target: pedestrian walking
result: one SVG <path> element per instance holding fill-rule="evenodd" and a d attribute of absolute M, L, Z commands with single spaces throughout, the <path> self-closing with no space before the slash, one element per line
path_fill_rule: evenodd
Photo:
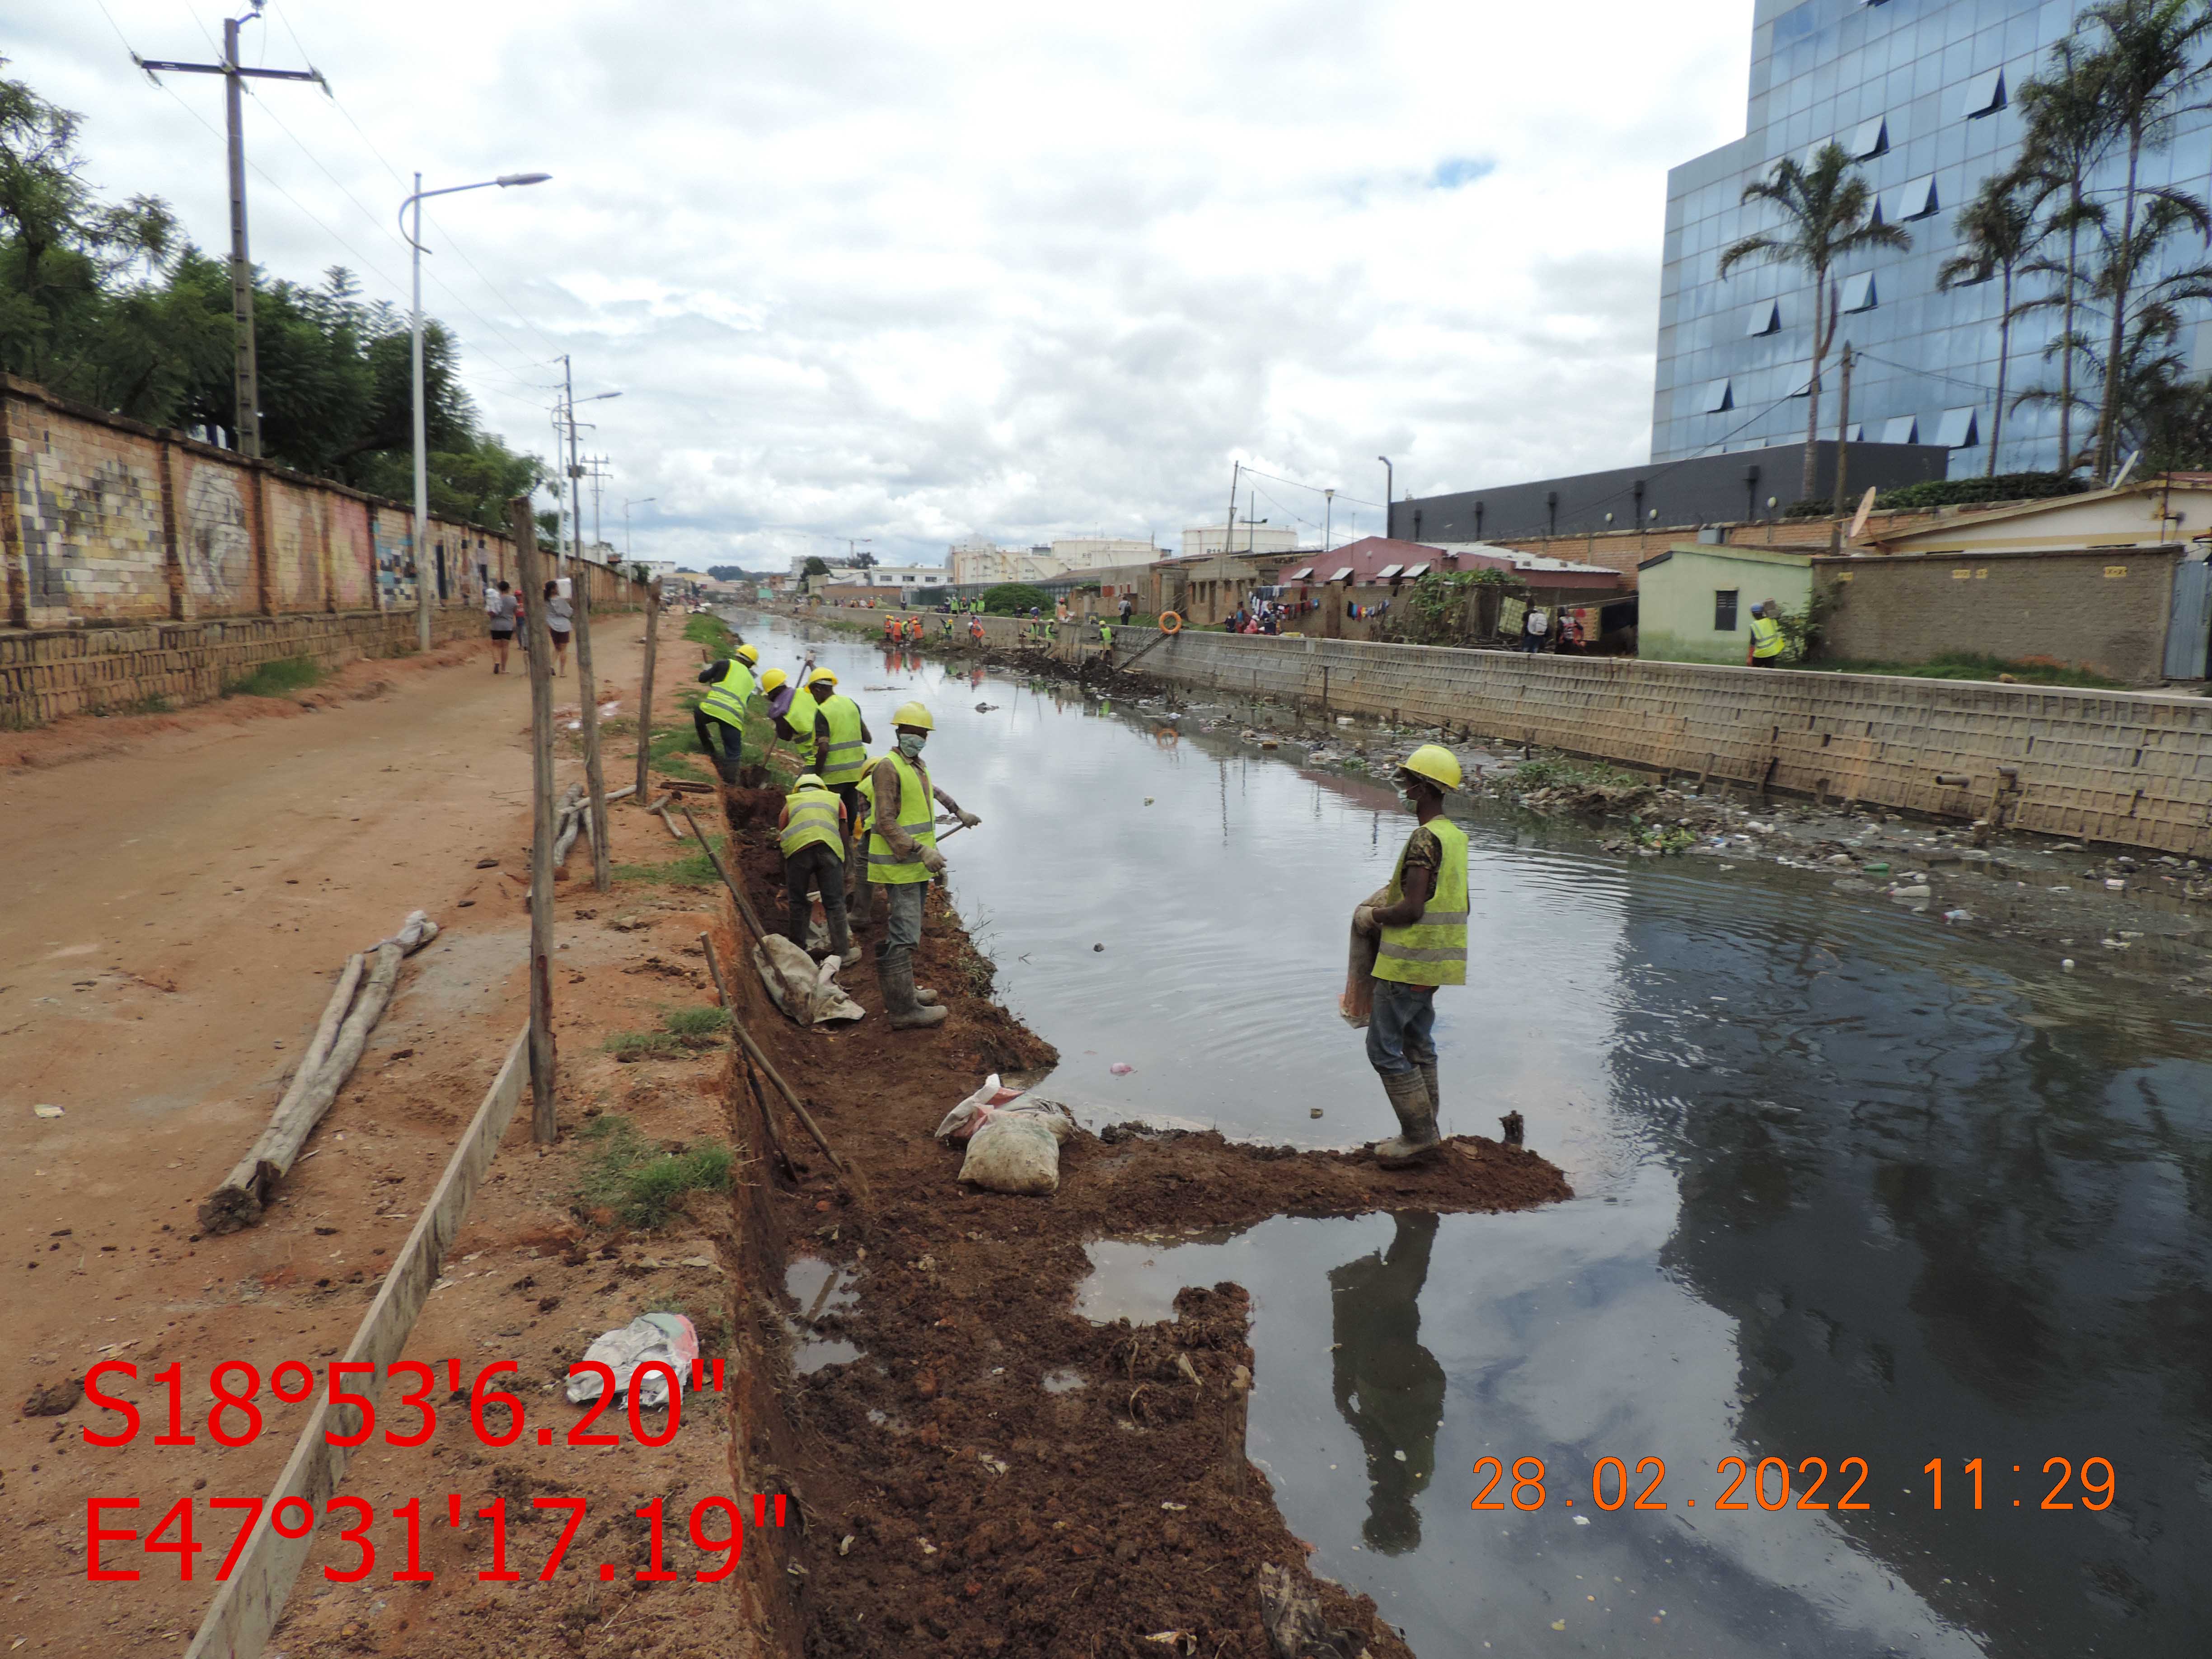
<path fill-rule="evenodd" d="M 1125 628 L 1130 625 L 1133 607 L 1133 599 L 1126 594 L 1121 598 L 1119 605 L 1119 619 L 1121 625 Z"/>
<path fill-rule="evenodd" d="M 1437 987 L 1465 984 L 1468 886 L 1467 833 L 1444 815 L 1444 793 L 1462 786 L 1462 768 L 1449 750 L 1432 743 L 1418 747 L 1396 772 L 1394 781 L 1418 823 L 1402 850 L 1382 906 L 1361 905 L 1354 918 L 1356 930 L 1378 939 L 1365 1049 L 1388 1097 L 1401 1133 L 1372 1147 L 1378 1163 L 1389 1169 L 1426 1161 L 1441 1145 L 1437 1123 L 1441 1098 L 1433 1032 Z"/>
<path fill-rule="evenodd" d="M 936 843 L 935 810 L 940 803 L 969 828 L 981 822 L 935 785 L 921 757 L 934 725 L 924 704 L 909 701 L 893 713 L 896 747 L 873 765 L 869 792 L 872 823 L 867 843 L 868 880 L 886 887 L 890 921 L 878 963 L 878 977 L 892 1029 L 931 1027 L 944 1021 L 946 1011 L 915 985 L 913 958 L 921 938 L 924 897 L 929 880 L 946 867 Z"/>
<path fill-rule="evenodd" d="M 797 778 L 779 819 L 780 849 L 785 863 L 786 937 L 802 950 L 807 949 L 812 895 L 818 890 L 823 902 L 831 954 L 848 960 L 854 952 L 846 902 L 843 844 L 849 830 L 846 806 L 819 775 L 809 771 Z"/>
<path fill-rule="evenodd" d="M 740 642 L 729 657 L 706 664 L 696 678 L 710 689 L 694 710 L 695 732 L 723 784 L 735 786 L 739 781 L 743 737 L 747 706 L 757 688 L 753 670 L 758 658 L 756 647 Z"/>
<path fill-rule="evenodd" d="M 518 602 L 508 582 L 503 579 L 497 583 L 495 590 L 487 594 L 485 606 L 489 637 L 495 651 L 494 674 L 498 675 L 506 672 L 509 651 L 514 641 L 519 614 Z"/>
<path fill-rule="evenodd" d="M 559 592 L 559 584 L 556 580 L 544 582 L 543 597 L 546 605 L 548 632 L 554 650 L 556 677 L 565 676 L 565 666 L 573 624 L 573 604 Z"/>

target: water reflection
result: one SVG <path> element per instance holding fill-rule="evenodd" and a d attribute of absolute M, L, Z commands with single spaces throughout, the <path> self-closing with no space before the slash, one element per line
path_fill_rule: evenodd
<path fill-rule="evenodd" d="M 1436 1437 L 1446 1395 L 1444 1370 L 1419 1340 L 1419 1295 L 1426 1279 L 1439 1221 L 1434 1214 L 1403 1213 L 1394 1216 L 1395 1235 L 1388 1248 L 1330 1269 L 1333 1399 L 1364 1449 L 1370 1495 L 1363 1535 L 1369 1547 L 1394 1555 L 1419 1545 L 1422 1527 L 1414 1500 L 1434 1475 Z"/>

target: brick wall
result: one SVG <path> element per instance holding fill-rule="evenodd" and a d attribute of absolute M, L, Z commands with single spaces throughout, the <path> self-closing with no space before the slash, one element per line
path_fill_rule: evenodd
<path fill-rule="evenodd" d="M 413 513 L 407 507 L 55 398 L 30 383 L 0 375 L 0 638 L 9 676 L 0 693 L 0 722 L 20 725 L 80 710 L 130 705 L 156 695 L 197 702 L 264 660 L 307 654 L 327 666 L 412 643 L 415 600 Z M 494 581 L 515 575 L 515 556 L 507 538 L 432 520 L 424 541 L 447 555 L 447 595 L 434 620 L 434 640 L 464 636 L 479 629 L 485 566 Z M 587 565 L 594 611 L 640 609 L 643 590 L 614 570 Z M 203 631 L 162 625 L 315 618 L 331 625 Z"/>
<path fill-rule="evenodd" d="M 2125 549 L 2060 552 L 1894 555 L 1875 559 L 1814 559 L 1814 582 L 1832 605 L 1822 653 L 1836 659 L 1923 663 L 1951 651 L 1984 653 L 2004 659 L 2048 658 L 2131 684 L 2156 684 L 2160 678 L 2178 549 Z"/>
<path fill-rule="evenodd" d="M 1954 817 L 1981 817 L 1996 802 L 2008 825 L 2189 856 L 2212 857 L 2212 699 L 1551 655 L 1187 631 L 1146 655 L 1139 671 L 1194 687 L 1431 726 L 1443 725 L 1637 765 Z M 1116 655 L 1127 656 L 1158 636 L 1152 629 L 1116 630 Z M 1011 647 L 1023 626 L 1004 618 L 984 619 L 989 641 Z M 1068 658 L 1091 648 L 1071 627 L 1057 649 Z M 1965 787 L 1939 784 L 1938 775 L 1968 776 Z"/>
<path fill-rule="evenodd" d="M 306 655 L 329 670 L 356 659 L 406 655 L 415 648 L 416 623 L 412 613 L 350 612 L 190 621 L 108 628 L 42 630 L 0 629 L 0 729 L 20 728 L 71 714 L 143 707 L 151 697 L 166 697 L 177 706 L 207 701 L 263 663 Z M 477 636 L 483 631 L 478 613 L 455 606 L 434 615 L 434 644 Z"/>

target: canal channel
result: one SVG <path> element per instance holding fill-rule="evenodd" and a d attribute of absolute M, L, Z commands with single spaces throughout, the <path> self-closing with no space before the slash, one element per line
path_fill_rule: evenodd
<path fill-rule="evenodd" d="M 1571 1202 L 1534 1214 L 1274 1220 L 1229 1237 L 1101 1241 L 1082 1307 L 1095 1317 L 1160 1318 L 1180 1285 L 1234 1279 L 1253 1292 L 1257 1365 L 1248 1445 L 1320 1571 L 1374 1596 L 1424 1659 L 1468 1653 L 2201 1655 L 2212 1626 L 2212 1023 L 2205 1005 L 2093 975 L 1771 866 L 1603 855 L 1595 835 L 1478 801 L 1458 815 L 1471 836 L 1469 983 L 1438 998 L 1446 1131 L 1488 1133 L 1512 1109 L 1577 1188 Z M 918 696 L 937 719 L 928 758 L 941 783 L 985 822 L 948 844 L 951 891 L 1015 1010 L 1063 1055 L 1042 1089 L 1095 1126 L 1134 1117 L 1297 1146 L 1350 1146 L 1390 1127 L 1359 1039 L 1336 1015 L 1350 908 L 1383 880 L 1410 824 L 1385 780 L 1301 765 L 1303 750 L 1245 741 L 1237 709 L 1115 703 L 738 612 L 768 667 L 813 650 L 860 701 L 882 743 L 895 703 Z"/>

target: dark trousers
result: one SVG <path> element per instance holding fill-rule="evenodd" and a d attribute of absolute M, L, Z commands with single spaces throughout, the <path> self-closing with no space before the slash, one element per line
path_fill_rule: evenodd
<path fill-rule="evenodd" d="M 832 941 L 847 936 L 844 868 L 839 848 L 834 844 L 816 843 L 802 848 L 785 860 L 787 914 L 785 936 L 805 950 L 811 908 L 810 893 L 819 889 Z"/>
<path fill-rule="evenodd" d="M 738 781 L 743 736 L 738 728 L 696 708 L 693 711 L 697 739 L 724 783 L 734 785 Z"/>

